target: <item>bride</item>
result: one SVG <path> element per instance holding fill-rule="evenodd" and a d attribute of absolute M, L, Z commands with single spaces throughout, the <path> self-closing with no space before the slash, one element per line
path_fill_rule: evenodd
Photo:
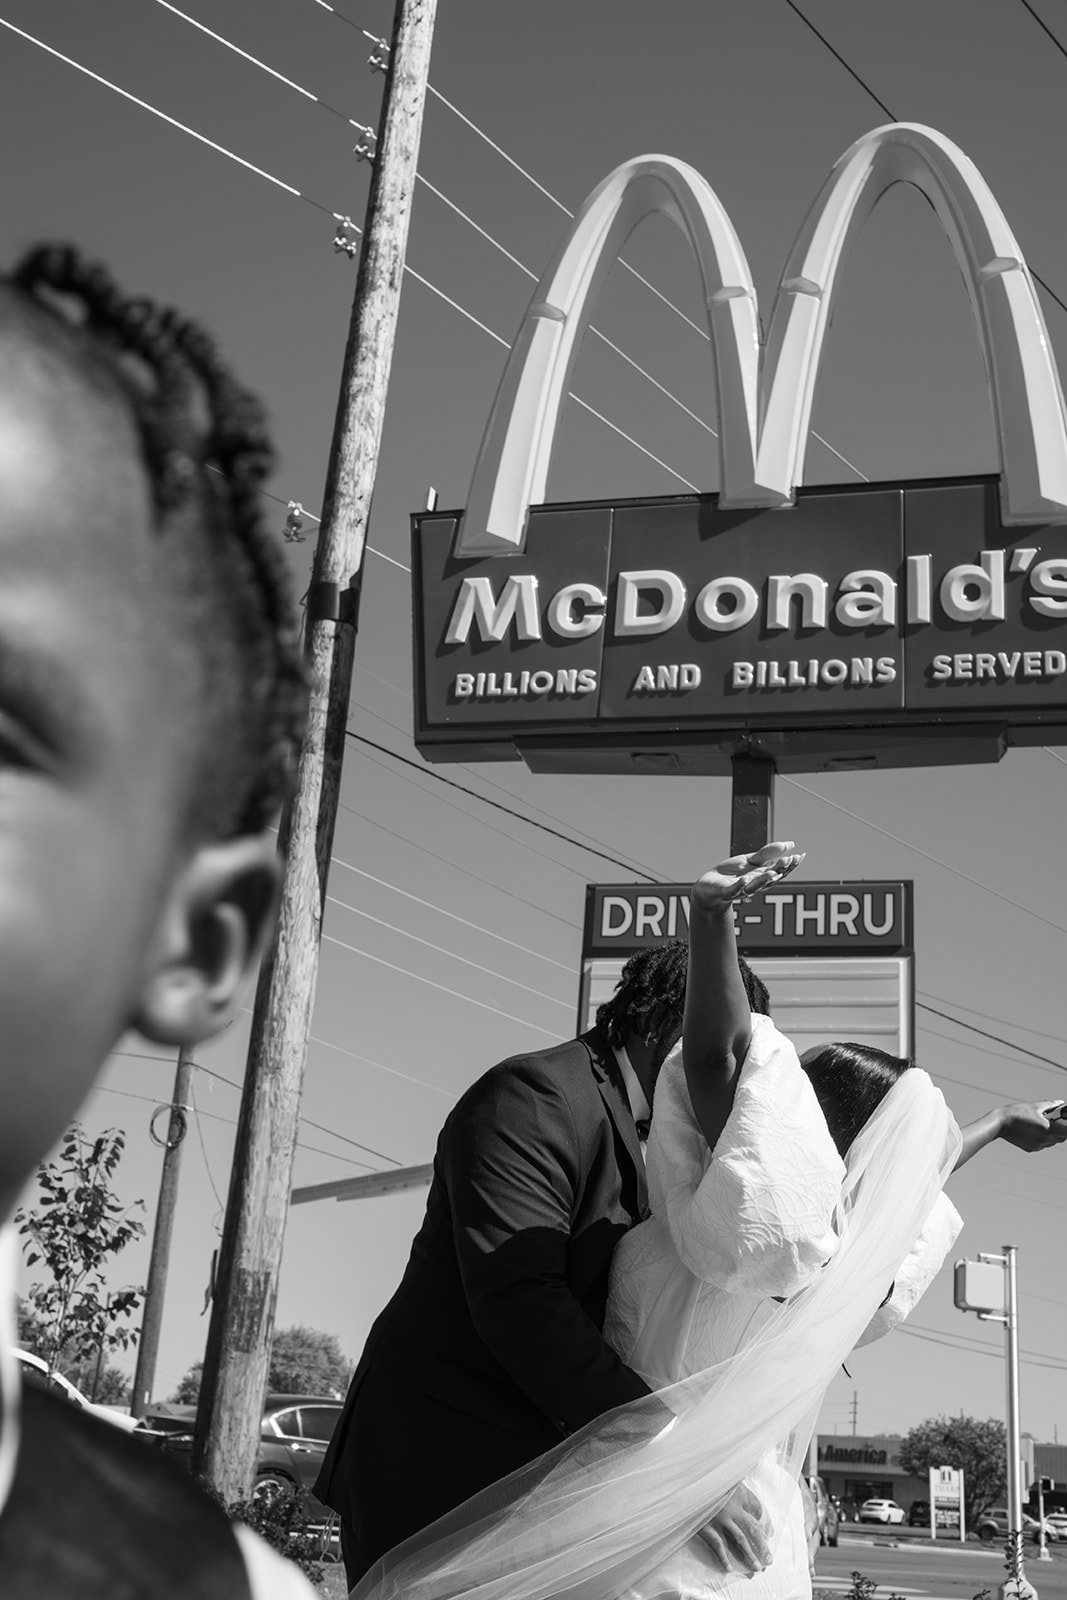
<path fill-rule="evenodd" d="M 799 1477 L 824 1391 L 850 1349 L 899 1323 L 937 1272 L 962 1223 L 941 1188 L 967 1150 L 942 1096 L 922 1069 L 856 1044 L 819 1047 L 801 1058 L 768 1018 L 750 1013 L 736 958 L 733 907 L 787 874 L 803 859 L 788 843 L 722 862 L 694 885 L 683 1039 L 658 1077 L 647 1167 L 652 1216 L 625 1235 L 615 1254 L 604 1335 L 655 1392 L 605 1416 L 394 1550 L 352 1592 L 356 1600 L 730 1600 L 805 1600 L 811 1588 Z M 755 1540 L 732 1543 L 738 1508 L 759 1518 Z M 752 1543 L 762 1551 L 763 1570 L 753 1577 Z"/>

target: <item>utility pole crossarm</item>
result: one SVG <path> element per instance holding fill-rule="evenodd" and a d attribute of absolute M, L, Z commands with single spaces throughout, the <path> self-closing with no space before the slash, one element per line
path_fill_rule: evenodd
<path fill-rule="evenodd" d="M 296 1188 L 291 1191 L 290 1204 L 295 1205 L 329 1199 L 344 1201 L 361 1199 L 428 1186 L 432 1180 L 433 1170 L 432 1164 L 372 1173 L 363 1176 Z"/>

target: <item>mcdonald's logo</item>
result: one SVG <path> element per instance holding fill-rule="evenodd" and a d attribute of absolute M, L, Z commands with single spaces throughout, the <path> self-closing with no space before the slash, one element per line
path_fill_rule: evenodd
<path fill-rule="evenodd" d="M 931 128 L 901 123 L 877 128 L 856 141 L 836 163 L 798 234 L 780 280 L 762 352 L 756 291 L 741 242 L 715 191 L 693 167 L 667 156 L 647 156 L 628 161 L 611 172 L 586 200 L 537 286 L 508 358 L 478 456 L 455 554 L 482 555 L 521 549 L 529 506 L 544 502 L 552 449 L 569 377 L 600 286 L 636 226 L 657 211 L 674 221 L 688 240 L 700 274 L 719 415 L 719 506 L 771 508 L 791 503 L 802 476 L 814 389 L 838 278 L 850 246 L 876 202 L 897 182 L 911 183 L 928 198 L 952 244 L 969 293 L 987 367 L 1001 460 L 1002 518 L 1006 525 L 1067 520 L 1067 412 L 1038 297 L 1019 245 L 995 197 L 973 163 L 953 142 Z"/>
<path fill-rule="evenodd" d="M 418 515 L 413 548 L 416 655 L 416 744 L 430 759 L 524 758 L 532 765 L 571 771 L 723 771 L 739 749 L 807 769 L 823 766 L 999 758 L 1008 743 L 1067 742 L 1067 411 L 1033 281 L 1000 206 L 967 156 L 938 132 L 897 123 L 864 135 L 837 161 L 801 229 L 780 282 L 762 349 L 755 289 L 741 243 L 713 189 L 691 166 L 664 156 L 641 157 L 614 170 L 587 199 L 538 284 L 504 368 L 462 512 Z M 834 295 L 849 246 L 877 200 L 896 182 L 913 183 L 928 197 L 955 251 L 971 299 L 991 391 L 1002 470 L 997 478 L 807 489 L 801 479 L 813 394 Z M 669 215 L 687 236 L 701 276 L 720 425 L 718 494 L 552 507 L 544 503 L 552 447 L 578 346 L 602 281 L 636 225 L 656 211 Z"/>

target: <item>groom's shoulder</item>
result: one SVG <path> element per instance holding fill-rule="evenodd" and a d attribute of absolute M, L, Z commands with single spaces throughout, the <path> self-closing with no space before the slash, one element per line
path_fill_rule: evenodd
<path fill-rule="evenodd" d="M 514 1097 L 534 1097 L 580 1102 L 597 1095 L 594 1073 L 602 1052 L 597 1035 L 594 1031 L 541 1050 L 513 1055 L 491 1067 L 467 1090 L 461 1102 L 471 1106 Z"/>

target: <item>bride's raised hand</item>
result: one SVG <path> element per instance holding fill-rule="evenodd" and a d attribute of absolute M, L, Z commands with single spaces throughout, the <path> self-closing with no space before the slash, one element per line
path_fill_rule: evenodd
<path fill-rule="evenodd" d="M 775 841 L 753 852 L 732 856 L 721 862 L 715 868 L 701 876 L 693 886 L 692 899 L 694 906 L 706 911 L 721 911 L 733 904 L 747 900 L 793 872 L 805 860 L 805 852 L 796 852 L 794 841 Z"/>

